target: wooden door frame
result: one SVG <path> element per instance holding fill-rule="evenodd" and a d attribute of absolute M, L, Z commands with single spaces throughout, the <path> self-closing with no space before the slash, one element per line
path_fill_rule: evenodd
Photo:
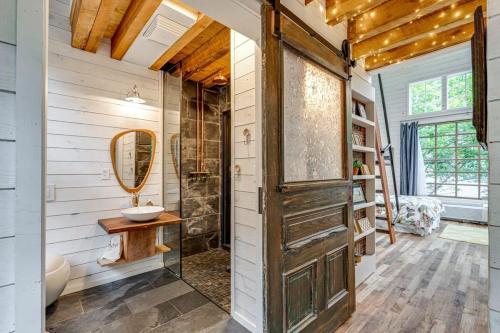
<path fill-rule="evenodd" d="M 352 189 L 352 176 L 351 167 L 352 163 L 351 120 L 351 103 L 350 72 L 352 63 L 348 46 L 343 52 L 337 49 L 284 7 L 277 1 L 262 4 L 262 43 L 263 60 L 262 87 L 263 109 L 262 116 L 263 164 L 263 185 L 264 197 L 263 201 L 264 263 L 264 304 L 265 332 L 283 332 L 285 316 L 283 305 L 283 270 L 282 243 L 283 235 L 282 216 L 278 209 L 272 209 L 278 206 L 279 193 L 290 192 L 333 186 L 345 186 Z M 282 60 L 284 44 L 293 49 L 344 80 L 345 88 L 345 132 L 345 142 L 343 155 L 345 160 L 344 180 L 315 181 L 288 183 L 283 183 L 283 158 L 282 85 L 283 75 Z M 354 291 L 349 295 L 349 311 L 353 312 L 355 308 L 354 277 L 354 260 L 351 249 L 348 259 L 348 279 L 349 289 Z M 352 192 L 348 196 L 347 222 L 352 225 Z M 352 226 L 348 230 L 348 247 L 353 248 L 354 244 Z M 299 27 L 303 29 L 296 34 L 291 33 L 292 25 Z M 271 161 L 277 156 L 282 156 L 278 167 Z M 267 124 L 279 124 L 278 129 L 266 129 Z M 274 147 L 276 142 L 280 143 L 276 151 Z M 276 91 L 280 97 L 276 99 Z M 275 28 L 267 29 L 268 25 Z M 273 184 L 279 184 L 276 189 Z M 273 68 L 269 72 L 266 68 Z"/>

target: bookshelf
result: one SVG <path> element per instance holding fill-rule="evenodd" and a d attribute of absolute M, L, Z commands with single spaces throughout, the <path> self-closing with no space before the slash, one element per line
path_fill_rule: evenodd
<path fill-rule="evenodd" d="M 353 145 L 352 143 L 353 161 L 357 160 L 367 166 L 370 172 L 356 175 L 353 175 L 353 187 L 361 185 L 366 201 L 353 204 L 353 216 L 356 221 L 366 217 L 370 223 L 370 227 L 360 231 L 354 235 L 354 250 L 356 258 L 355 271 L 355 285 L 358 286 L 370 276 L 376 270 L 376 260 L 375 245 L 376 241 L 375 218 L 376 214 L 375 195 L 376 191 L 375 186 L 375 154 L 375 111 L 374 90 L 370 89 L 364 94 L 360 92 L 362 89 L 357 90 L 353 81 L 352 89 L 353 106 L 357 104 L 362 106 L 366 115 L 367 116 L 363 116 L 353 108 L 352 121 Z"/>

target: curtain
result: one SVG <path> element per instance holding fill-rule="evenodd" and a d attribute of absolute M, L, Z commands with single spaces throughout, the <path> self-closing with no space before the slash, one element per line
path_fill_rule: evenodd
<path fill-rule="evenodd" d="M 412 122 L 410 123 L 402 123 L 400 130 L 400 194 L 403 195 L 414 196 L 418 195 L 419 185 L 418 186 L 419 172 L 419 154 L 421 154 L 418 136 L 418 122 Z"/>

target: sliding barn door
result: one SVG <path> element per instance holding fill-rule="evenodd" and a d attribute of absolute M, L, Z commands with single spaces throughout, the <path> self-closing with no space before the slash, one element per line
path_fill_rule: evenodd
<path fill-rule="evenodd" d="M 346 320 L 354 310 L 354 276 L 351 180 L 350 112 L 351 98 L 347 63 L 337 53 L 314 38 L 285 15 L 275 13 L 270 5 L 263 5 L 263 98 L 264 172 L 263 182 L 264 198 L 266 290 L 266 326 L 268 332 L 331 332 Z"/>

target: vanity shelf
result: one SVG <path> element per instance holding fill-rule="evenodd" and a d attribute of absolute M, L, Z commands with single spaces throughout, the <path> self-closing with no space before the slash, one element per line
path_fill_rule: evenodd
<path fill-rule="evenodd" d="M 118 217 L 98 220 L 99 225 L 109 234 L 123 233 L 122 241 L 123 245 L 122 257 L 118 261 L 109 263 L 101 262 L 97 262 L 102 266 L 109 266 L 132 262 L 159 254 L 169 252 L 171 249 L 167 246 L 162 244 L 156 245 L 157 233 L 157 227 L 168 225 L 181 225 L 181 219 L 177 212 L 164 212 L 155 220 L 147 222 L 135 222 L 131 221 L 125 217 Z"/>

